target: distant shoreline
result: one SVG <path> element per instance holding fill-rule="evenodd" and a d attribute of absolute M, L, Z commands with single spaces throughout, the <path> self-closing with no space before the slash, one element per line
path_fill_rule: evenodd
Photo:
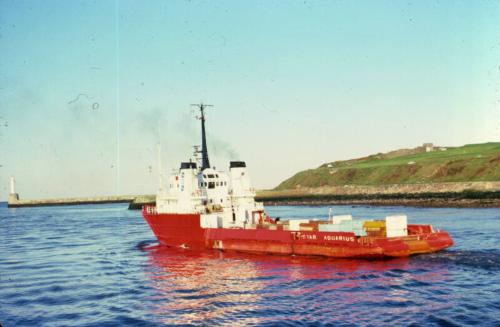
<path fill-rule="evenodd" d="M 468 190 L 460 192 L 417 193 L 365 194 L 297 194 L 292 195 L 268 194 L 264 196 L 259 196 L 255 199 L 262 202 L 266 205 L 363 205 L 386 206 L 404 206 L 427 207 L 451 207 L 474 208 L 500 208 L 500 191 L 475 191 Z"/>
<path fill-rule="evenodd" d="M 416 207 L 439 208 L 500 208 L 500 199 L 488 200 L 467 200 L 433 199 L 418 199 L 410 200 L 406 199 L 396 200 L 377 199 L 363 200 L 309 200 L 263 200 L 265 206 L 314 206 L 337 205 L 375 206 L 399 206 Z"/>
<path fill-rule="evenodd" d="M 279 205 L 306 206 L 333 205 L 356 205 L 434 207 L 480 208 L 500 208 L 500 190 L 488 191 L 466 190 L 459 192 L 432 192 L 410 193 L 388 193 L 378 194 L 374 193 L 364 194 L 360 193 L 354 194 L 308 193 L 296 191 L 292 192 L 264 191 L 257 192 L 256 201 L 263 202 L 267 206 Z M 155 205 L 155 195 L 143 195 L 141 196 L 104 197 L 39 200 L 20 200 L 8 203 L 8 207 L 28 207 L 73 205 L 107 203 L 129 203 L 129 209 L 141 209 L 144 204 Z"/>
<path fill-rule="evenodd" d="M 289 197 L 268 197 L 257 196 L 256 201 L 263 202 L 265 206 L 289 205 L 290 206 L 314 206 L 337 205 L 358 205 L 381 206 L 401 206 L 424 207 L 438 207 L 442 208 L 446 207 L 465 208 L 500 208 L 500 192 L 461 192 L 463 193 L 445 194 L 393 194 L 389 195 L 385 194 L 377 195 L 320 195 L 313 195 Z M 134 201 L 130 203 L 129 209 L 134 210 L 140 210 L 143 204 L 154 205 L 155 201 L 154 196 L 145 197 L 140 201 Z"/>
<path fill-rule="evenodd" d="M 257 193 L 257 200 L 261 201 L 268 205 L 326 205 L 330 204 L 345 205 L 407 206 L 426 207 L 480 207 L 500 208 L 500 181 L 485 181 L 483 182 L 458 182 L 436 183 L 406 184 L 371 185 L 359 185 L 327 186 L 311 188 L 298 188 L 286 190 L 262 190 Z"/>

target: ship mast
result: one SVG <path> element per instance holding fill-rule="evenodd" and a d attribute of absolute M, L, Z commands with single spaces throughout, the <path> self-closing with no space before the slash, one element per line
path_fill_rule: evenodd
<path fill-rule="evenodd" d="M 196 117 L 200 120 L 201 120 L 202 134 L 202 151 L 201 149 L 202 157 L 202 167 L 201 169 L 202 171 L 207 168 L 210 168 L 210 165 L 208 155 L 208 151 L 206 142 L 205 121 L 206 120 L 205 115 L 205 111 L 206 107 L 213 107 L 213 105 L 208 105 L 201 103 L 199 104 L 192 104 L 192 106 L 195 106 L 200 110 L 201 116 Z"/>

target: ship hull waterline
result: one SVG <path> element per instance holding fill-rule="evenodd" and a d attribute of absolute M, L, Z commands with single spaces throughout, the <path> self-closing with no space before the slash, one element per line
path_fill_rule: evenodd
<path fill-rule="evenodd" d="M 143 216 L 161 245 L 199 250 L 208 249 L 264 254 L 319 256 L 338 258 L 362 258 L 366 259 L 375 258 L 406 257 L 411 255 L 436 252 L 444 249 L 453 245 L 453 241 L 447 232 L 427 230 L 427 231 L 403 237 L 377 237 L 357 236 L 351 232 L 290 231 L 286 230 L 250 229 L 208 228 L 200 227 L 200 214 L 165 214 L 151 213 L 143 209 Z M 428 225 L 408 225 L 417 230 Z"/>

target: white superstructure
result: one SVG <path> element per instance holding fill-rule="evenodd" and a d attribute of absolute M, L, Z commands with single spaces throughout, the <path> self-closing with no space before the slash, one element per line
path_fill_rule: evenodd
<path fill-rule="evenodd" d="M 218 171 L 211 167 L 209 163 L 205 132 L 205 119 L 204 110 L 206 105 L 197 105 L 201 113 L 200 119 L 202 123 L 202 151 L 195 152 L 195 157 L 188 162 L 182 162 L 179 170 L 172 174 L 168 181 L 167 187 L 161 186 L 156 198 L 156 211 L 160 213 L 183 214 L 201 214 L 201 227 L 212 228 L 254 228 L 259 221 L 263 219 L 264 211 L 263 204 L 254 201 L 255 192 L 251 185 L 245 161 L 231 161 L 229 165 L 229 173 Z M 198 158 L 200 152 L 203 156 Z"/>
<path fill-rule="evenodd" d="M 255 201 L 255 191 L 251 186 L 245 162 L 241 161 L 230 161 L 229 175 L 222 171 L 218 171 L 212 168 L 208 168 L 201 170 L 195 162 L 182 162 L 179 170 L 170 177 L 166 188 L 158 193 L 156 199 L 156 209 L 158 213 L 187 214 L 187 213 L 202 214 L 202 227 L 225 227 L 252 228 L 263 216 L 263 204 Z"/>

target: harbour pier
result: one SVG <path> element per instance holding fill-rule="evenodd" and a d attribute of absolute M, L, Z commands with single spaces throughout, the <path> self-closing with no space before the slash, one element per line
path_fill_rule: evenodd
<path fill-rule="evenodd" d="M 8 208 L 29 207 L 52 206 L 79 205 L 90 204 L 120 203 L 130 203 L 135 200 L 138 196 L 136 195 L 114 196 L 81 197 L 71 198 L 47 199 L 27 200 L 21 199 L 15 189 L 15 181 L 14 177 L 10 177 L 10 192 L 8 198 Z"/>
<path fill-rule="evenodd" d="M 8 205 L 9 208 L 30 207 L 53 206 L 79 205 L 90 204 L 120 203 L 130 203 L 138 196 L 110 196 L 88 197 L 69 198 L 51 199 L 29 200 L 22 200 L 18 198 L 13 197 L 9 194 Z"/>

